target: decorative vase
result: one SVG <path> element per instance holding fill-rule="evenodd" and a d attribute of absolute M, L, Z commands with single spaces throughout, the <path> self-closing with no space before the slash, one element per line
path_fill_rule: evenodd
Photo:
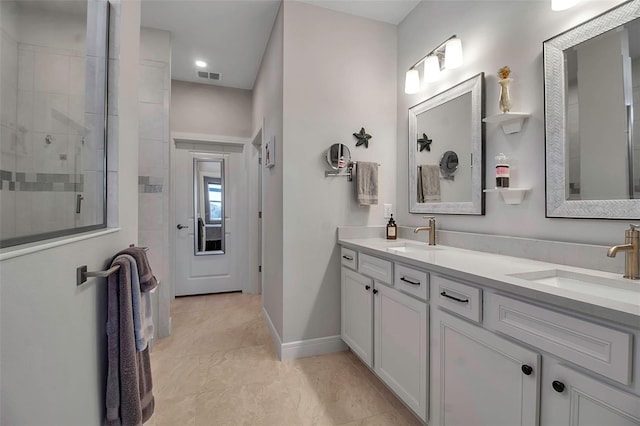
<path fill-rule="evenodd" d="M 499 79 L 498 84 L 499 82 L 500 86 L 499 107 L 502 112 L 505 113 L 509 112 L 511 108 L 511 102 L 510 97 L 509 86 L 512 80 L 509 78 Z"/>

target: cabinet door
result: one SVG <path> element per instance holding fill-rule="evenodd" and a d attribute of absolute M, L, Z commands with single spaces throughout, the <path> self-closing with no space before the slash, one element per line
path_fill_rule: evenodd
<path fill-rule="evenodd" d="M 434 308 L 432 320 L 431 347 L 432 371 L 432 413 L 431 425 L 452 426 L 513 426 L 522 425 L 533 426 L 538 424 L 540 368 L 540 356 L 535 353 L 479 327 Z"/>
<path fill-rule="evenodd" d="M 426 421 L 428 379 L 427 375 L 428 357 L 427 349 L 428 329 L 428 308 L 426 303 L 415 299 L 391 288 L 376 283 L 376 292 L 374 296 L 374 324 L 375 334 L 374 369 L 378 376 L 421 418 Z"/>
<path fill-rule="evenodd" d="M 554 362 L 545 360 L 543 384 L 541 392 L 542 398 L 542 426 L 557 426 L 640 426 L 640 397 L 627 393 L 616 388 Z"/>
<path fill-rule="evenodd" d="M 373 280 L 343 267 L 341 275 L 341 336 L 343 340 L 351 349 L 355 353 L 371 368 L 373 367 L 373 359 L 372 355 L 373 347 L 373 334 L 372 325 L 373 321 L 372 310 L 373 305 L 372 298 L 372 294 Z"/>

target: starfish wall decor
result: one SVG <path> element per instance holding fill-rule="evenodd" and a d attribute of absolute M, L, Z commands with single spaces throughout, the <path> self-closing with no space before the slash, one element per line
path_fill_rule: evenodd
<path fill-rule="evenodd" d="M 423 137 L 417 139 L 418 147 L 419 148 L 419 152 L 421 152 L 426 149 L 426 150 L 430 152 L 430 146 L 432 142 L 432 139 L 429 139 L 427 135 L 423 132 Z"/>
<path fill-rule="evenodd" d="M 353 133 L 353 135 L 357 140 L 356 147 L 363 145 L 367 148 L 368 148 L 369 139 L 373 137 L 369 134 L 367 134 L 364 128 L 361 128 L 360 132 L 358 133 Z"/>

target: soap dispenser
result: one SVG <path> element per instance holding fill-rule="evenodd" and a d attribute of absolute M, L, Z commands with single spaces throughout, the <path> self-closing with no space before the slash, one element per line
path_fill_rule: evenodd
<path fill-rule="evenodd" d="M 386 238 L 389 239 L 395 240 L 397 237 L 397 226 L 393 218 L 393 215 L 391 214 L 389 221 L 386 228 Z"/>

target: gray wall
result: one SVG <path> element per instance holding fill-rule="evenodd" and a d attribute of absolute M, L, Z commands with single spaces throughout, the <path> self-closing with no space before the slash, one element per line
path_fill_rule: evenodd
<path fill-rule="evenodd" d="M 2 368 L 0 423 L 4 425 L 37 425 L 60 424 L 78 426 L 101 425 L 104 417 L 104 402 L 106 335 L 106 282 L 102 279 L 90 279 L 84 286 L 76 287 L 75 268 L 86 263 L 90 270 L 102 269 L 114 253 L 137 239 L 138 102 L 136 94 L 138 85 L 140 2 L 132 0 L 121 3 L 117 11 L 121 17 L 121 38 L 127 42 L 121 44 L 119 57 L 111 57 L 112 69 L 119 68 L 118 92 L 111 97 L 118 115 L 110 117 L 111 135 L 110 143 L 127 141 L 119 146 L 116 157 L 110 159 L 108 167 L 112 191 L 108 197 L 118 213 L 109 217 L 109 223 L 120 228 L 113 233 L 80 240 L 66 239 L 67 243 L 47 248 L 41 244 L 35 244 L 42 250 L 17 256 L 18 252 L 4 250 L 0 256 L 0 340 Z"/>
<path fill-rule="evenodd" d="M 277 146 L 276 153 L 276 166 L 269 169 L 262 169 L 263 252 L 262 266 L 263 307 L 280 338 L 283 336 L 283 173 L 283 47 L 284 11 L 281 5 L 259 70 L 253 92 L 252 127 L 256 133 L 262 127 L 262 141 L 275 137 Z"/>
<path fill-rule="evenodd" d="M 216 135 L 243 137 L 252 137 L 251 121 L 252 107 L 252 94 L 250 90 L 239 89 L 173 80 L 171 86 L 171 131 Z"/>
<path fill-rule="evenodd" d="M 494 178 L 493 159 L 500 151 L 512 157 L 511 187 L 533 187 L 521 205 L 505 205 L 498 194 L 486 194 L 486 216 L 438 216 L 438 223 L 441 229 L 605 245 L 621 243 L 628 223 L 624 221 L 549 219 L 545 217 L 544 105 L 543 101 L 542 42 L 610 8 L 621 1 L 597 2 L 582 2 L 566 12 L 552 12 L 548 2 L 440 1 L 425 1 L 420 3 L 398 27 L 397 136 L 397 181 L 398 223 L 415 226 L 425 223 L 421 216 L 408 214 L 407 132 L 408 108 L 480 72 L 486 72 L 486 115 L 497 115 L 499 90 L 496 73 L 501 66 L 508 65 L 512 70 L 513 82 L 511 88 L 513 111 L 532 113 L 522 132 L 506 136 L 499 126 L 486 125 L 486 182 L 491 186 Z M 464 65 L 458 69 L 446 71 L 442 79 L 413 95 L 404 94 L 404 74 L 413 63 L 455 32 L 463 41 Z"/>
<path fill-rule="evenodd" d="M 396 62 L 396 26 L 341 13 L 298 2 L 284 2 L 284 134 L 278 159 L 279 163 L 272 171 L 283 174 L 283 279 L 284 317 L 283 342 L 290 342 L 340 334 L 340 264 L 335 232 L 339 225 L 371 225 L 384 223 L 383 203 L 395 203 L 396 173 L 395 167 L 396 107 L 395 100 Z M 354 184 L 343 178 L 325 178 L 325 152 L 335 141 L 347 144 L 354 160 L 379 162 L 379 205 L 361 208 L 354 199 Z M 351 134 L 359 131 L 362 126 L 373 136 L 368 147 L 355 147 L 356 140 Z"/>

